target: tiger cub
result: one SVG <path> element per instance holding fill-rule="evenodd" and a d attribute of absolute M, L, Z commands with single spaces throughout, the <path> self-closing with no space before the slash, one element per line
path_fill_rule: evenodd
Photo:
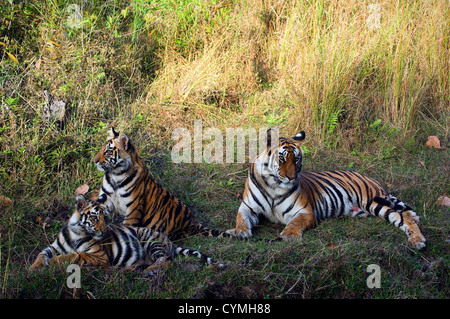
<path fill-rule="evenodd" d="M 192 235 L 199 234 L 206 236 L 221 237 L 231 237 L 226 233 L 208 228 L 196 221 L 190 209 L 183 203 L 153 180 L 145 163 L 139 156 L 134 146 L 127 135 L 112 128 L 106 142 L 95 156 L 93 160 L 99 170 L 105 172 L 99 195 L 105 194 L 108 196 L 107 207 L 113 209 L 121 215 L 125 216 L 124 223 L 129 225 L 149 228 L 167 235 L 172 240 Z"/>
<path fill-rule="evenodd" d="M 352 171 L 335 171 L 301 172 L 303 155 L 300 142 L 306 138 L 303 131 L 291 138 L 278 137 L 273 130 L 268 130 L 267 135 L 267 147 L 250 166 L 242 201 L 238 211 L 235 228 L 226 231 L 234 236 L 238 235 L 248 237 L 252 235 L 252 227 L 257 225 L 262 215 L 274 222 L 282 223 L 286 225 L 280 236 L 284 239 L 300 239 L 304 231 L 313 228 L 326 218 L 337 217 L 344 215 L 355 216 L 379 216 L 405 232 L 410 243 L 417 249 L 424 248 L 426 240 L 418 226 L 419 218 L 412 208 L 388 193 L 378 182 L 373 179 Z"/>
<path fill-rule="evenodd" d="M 123 224 L 113 224 L 107 225 L 107 216 L 108 212 L 104 203 L 106 196 L 102 196 L 96 201 L 87 200 L 79 194 L 76 198 L 76 207 L 68 223 L 64 226 L 54 242 L 40 253 L 31 267 L 32 271 L 48 264 L 59 264 L 67 262 L 100 267 L 118 266 L 118 267 L 141 266 L 151 264 L 146 271 L 151 271 L 163 265 L 175 255 L 182 255 L 186 256 L 193 255 L 199 258 L 208 264 L 223 268 L 224 264 L 217 263 L 199 251 L 178 247 L 171 242 L 168 237 L 157 231 L 142 227 L 134 227 Z"/>

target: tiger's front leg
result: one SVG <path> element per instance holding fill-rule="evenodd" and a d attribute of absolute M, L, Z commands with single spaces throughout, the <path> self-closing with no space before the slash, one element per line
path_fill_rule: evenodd
<path fill-rule="evenodd" d="M 47 266 L 48 261 L 46 257 L 43 255 L 41 254 L 40 253 L 34 262 L 31 266 L 30 269 L 32 270 L 36 270 L 40 268 L 43 268 L 46 264 Z"/>
<path fill-rule="evenodd" d="M 236 225 L 234 229 L 230 229 L 225 232 L 233 236 L 237 236 L 237 237 L 241 236 L 246 238 L 252 236 L 252 228 L 259 223 L 259 219 L 258 214 L 243 202 L 240 207 L 236 219 Z"/>
<path fill-rule="evenodd" d="M 279 236 L 285 240 L 301 240 L 303 232 L 316 226 L 316 220 L 315 216 L 313 212 L 308 210 L 304 212 L 300 213 L 290 221 Z"/>
<path fill-rule="evenodd" d="M 54 264 L 59 265 L 63 264 L 67 262 L 82 265 L 88 265 L 98 267 L 106 267 L 110 265 L 106 256 L 89 253 L 70 253 L 70 254 L 55 256 L 49 260 L 49 264 Z"/>

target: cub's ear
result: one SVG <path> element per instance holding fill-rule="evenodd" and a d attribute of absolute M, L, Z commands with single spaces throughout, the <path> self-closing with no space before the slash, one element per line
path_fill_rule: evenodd
<path fill-rule="evenodd" d="M 267 134 L 266 139 L 266 145 L 267 149 L 270 149 L 274 147 L 279 145 L 279 138 L 278 133 L 274 128 L 273 130 L 272 128 L 268 130 L 266 134 Z"/>
<path fill-rule="evenodd" d="M 82 196 L 81 194 L 76 196 L 76 207 L 78 211 L 82 211 L 86 205 L 86 201 L 83 195 Z"/>
<path fill-rule="evenodd" d="M 108 131 L 108 138 L 110 139 L 114 139 L 118 137 L 119 136 L 119 132 L 116 131 L 114 127 L 110 127 L 112 128 Z"/>
<path fill-rule="evenodd" d="M 119 147 L 126 151 L 128 150 L 129 146 L 129 139 L 127 135 L 125 133 L 121 132 L 119 136 Z"/>
<path fill-rule="evenodd" d="M 306 132 L 302 131 L 300 132 L 293 137 L 292 138 L 297 141 L 301 141 L 305 139 L 305 133 Z"/>

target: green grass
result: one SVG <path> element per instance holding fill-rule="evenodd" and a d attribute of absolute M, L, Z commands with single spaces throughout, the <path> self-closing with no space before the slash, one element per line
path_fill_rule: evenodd
<path fill-rule="evenodd" d="M 440 0 L 424 4 L 417 1 L 381 3 L 380 29 L 368 29 L 366 22 L 369 17 L 368 2 L 340 3 L 329 1 L 296 2 L 198 1 L 77 1 L 84 15 L 81 28 L 69 27 L 69 0 L 14 3 L 0 0 L 0 195 L 12 199 L 12 206 L 0 207 L 0 297 L 5 298 L 422 298 L 446 298 L 450 297 L 449 209 L 437 203 L 439 197 L 450 194 L 449 181 L 449 28 L 450 10 Z M 99 188 L 102 176 L 91 160 L 104 142 L 109 125 L 127 132 L 150 169 L 152 176 L 194 210 L 199 221 L 223 231 L 233 226 L 247 174 L 246 164 L 175 164 L 170 159 L 172 130 L 181 126 L 193 131 L 194 120 L 202 120 L 203 128 L 216 127 L 225 134 L 226 127 L 281 128 L 283 135 L 293 135 L 303 128 L 306 132 L 304 170 L 352 169 L 376 178 L 399 198 L 417 210 L 428 247 L 419 252 L 409 247 L 403 232 L 377 218 L 328 220 L 304 234 L 302 242 L 267 244 L 194 237 L 182 241 L 185 247 L 197 248 L 220 261 L 230 262 L 228 268 L 220 271 L 204 267 L 196 259 L 177 259 L 155 276 L 146 276 L 144 272 L 115 269 L 82 269 L 82 289 L 68 289 L 66 268 L 50 268 L 34 273 L 27 271 L 37 254 L 52 241 L 73 210 L 75 189 L 86 182 L 92 191 Z M 68 103 L 63 124 L 42 119 L 43 89 Z M 381 266 L 381 289 L 367 289 L 367 265 Z M 275 238 L 284 226 L 263 222 L 255 231 L 255 237 Z M 429 135 L 438 135 L 445 149 L 439 150 L 424 147 Z M 250 256 L 248 265 L 238 266 Z M 45 230 L 38 220 L 47 221 Z"/>

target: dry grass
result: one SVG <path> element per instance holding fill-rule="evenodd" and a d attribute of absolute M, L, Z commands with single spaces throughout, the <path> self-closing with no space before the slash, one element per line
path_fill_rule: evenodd
<path fill-rule="evenodd" d="M 230 10 L 223 16 L 226 22 L 209 31 L 196 25 L 191 30 L 190 38 L 197 39 L 197 43 L 179 52 L 168 47 L 161 56 L 163 66 L 156 79 L 149 87 L 143 108 L 151 110 L 167 101 L 175 105 L 171 111 L 191 109 L 195 118 L 208 117 L 212 100 L 217 107 L 239 110 L 232 113 L 240 122 L 271 115 L 281 117 L 285 109 L 289 110 L 289 119 L 282 118 L 284 130 L 291 133 L 303 128 L 324 140 L 331 133 L 351 133 L 353 138 L 361 134 L 368 125 L 379 119 L 408 134 L 413 131 L 420 114 L 447 112 L 448 71 L 448 28 L 449 9 L 440 1 L 419 7 L 419 1 L 399 4 L 387 3 L 380 4 L 380 24 L 378 28 L 370 28 L 367 23 L 372 13 L 368 12 L 368 4 L 358 1 L 344 5 L 334 1 L 308 3 L 280 1 L 251 1 L 232 4 Z M 163 32 L 178 24 L 168 20 L 157 31 Z"/>

